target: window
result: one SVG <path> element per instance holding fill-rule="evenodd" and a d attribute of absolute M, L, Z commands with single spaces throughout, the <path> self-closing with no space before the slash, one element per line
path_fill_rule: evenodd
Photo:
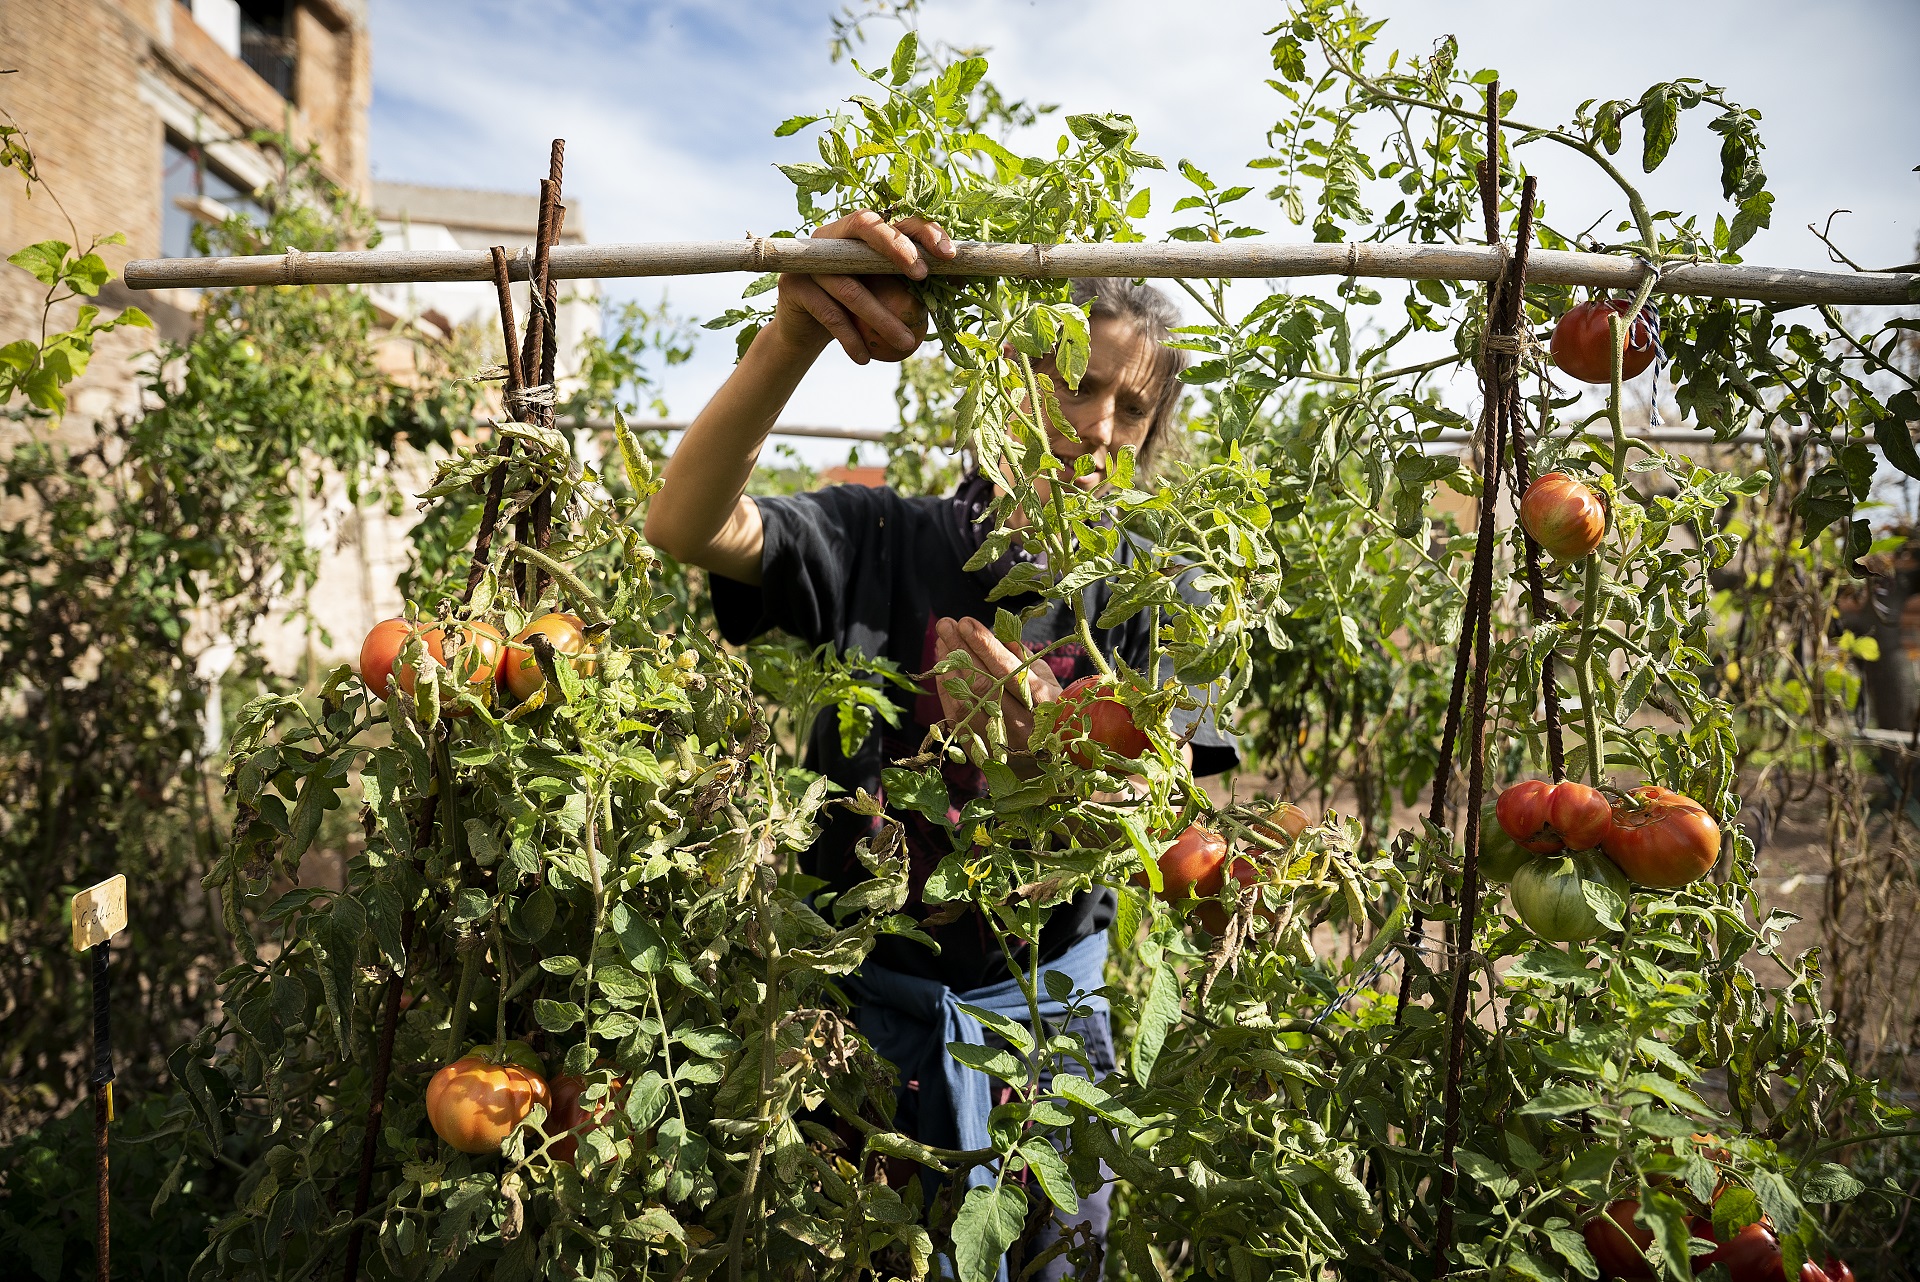
<path fill-rule="evenodd" d="M 284 98 L 292 100 L 295 88 L 296 49 L 289 3 L 285 0 L 240 0 L 240 56 L 243 62 L 257 73 Z"/>
<path fill-rule="evenodd" d="M 196 256 L 199 252 L 192 243 L 191 230 L 198 218 L 189 208 L 183 208 L 183 197 L 189 205 L 195 197 L 204 197 L 234 212 L 244 213 L 256 221 L 264 221 L 264 213 L 251 198 L 250 189 L 207 159 L 204 148 L 168 133 L 163 150 L 163 198 L 162 255 L 170 257 Z"/>

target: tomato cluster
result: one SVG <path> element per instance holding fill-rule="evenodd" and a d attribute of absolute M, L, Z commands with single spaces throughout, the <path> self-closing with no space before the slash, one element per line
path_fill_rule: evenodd
<path fill-rule="evenodd" d="M 401 661 L 409 642 L 417 640 L 425 656 L 436 665 L 451 670 L 481 702 L 490 703 L 496 690 L 513 704 L 523 703 L 546 684 L 531 643 L 535 636 L 545 637 L 556 656 L 568 656 L 582 675 L 592 674 L 595 664 L 582 619 L 572 614 L 550 613 L 535 619 L 507 642 L 493 625 L 477 621 L 462 621 L 451 625 L 452 642 L 449 646 L 449 628 L 436 624 L 417 624 L 400 617 L 381 621 L 367 634 L 360 652 L 358 670 L 371 695 L 382 700 L 390 698 L 397 673 L 399 687 L 411 696 L 416 690 L 416 667 Z M 461 715 L 458 706 L 449 708 L 450 715 Z"/>
<path fill-rule="evenodd" d="M 1640 786 L 1610 802 L 1601 791 L 1579 783 L 1527 780 L 1506 788 L 1483 818 L 1479 847 L 1481 873 L 1491 882 L 1511 882 L 1510 899 L 1521 920 L 1541 938 L 1569 942 L 1595 937 L 1603 927 L 1589 896 L 1589 886 L 1603 886 L 1625 902 L 1629 882 L 1656 889 L 1678 889 L 1706 874 L 1716 862 L 1722 845 L 1718 824 L 1703 806 L 1683 794 L 1652 785 Z"/>
<path fill-rule="evenodd" d="M 1730 1282 L 1787 1282 L 1783 1252 L 1770 1222 L 1765 1219 L 1746 1226 L 1720 1242 L 1710 1219 L 1697 1215 L 1688 1217 L 1692 1238 L 1713 1248 L 1689 1259 L 1696 1274 L 1714 1264 L 1725 1266 Z M 1610 1204 L 1602 1215 L 1589 1219 L 1581 1229 L 1603 1279 L 1625 1282 L 1651 1282 L 1657 1275 L 1646 1257 L 1655 1240 L 1653 1231 L 1634 1222 L 1640 1202 L 1624 1198 Z M 1829 1256 L 1823 1266 L 1805 1260 L 1799 1272 L 1799 1282 L 1854 1282 L 1854 1273 L 1845 1261 Z"/>

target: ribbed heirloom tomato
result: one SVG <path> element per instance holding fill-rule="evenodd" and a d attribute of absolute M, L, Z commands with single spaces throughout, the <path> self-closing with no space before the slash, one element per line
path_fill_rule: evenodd
<path fill-rule="evenodd" d="M 1557 322 L 1549 344 L 1554 363 L 1572 377 L 1591 384 L 1610 384 L 1612 376 L 1612 341 L 1607 317 L 1613 313 L 1624 317 L 1631 302 L 1627 300 L 1587 301 L 1570 308 Z M 1622 379 L 1631 379 L 1645 370 L 1659 350 L 1655 315 L 1645 307 L 1629 328 L 1623 359 Z"/>
<path fill-rule="evenodd" d="M 1527 489 L 1519 509 L 1519 520 L 1528 535 L 1557 561 L 1574 561 L 1590 555 L 1603 541 L 1606 521 L 1605 509 L 1597 493 L 1590 487 L 1564 473 L 1550 472 L 1535 479 Z"/>
<path fill-rule="evenodd" d="M 429 1084 L 426 1094 L 427 1114 L 435 1132 L 453 1148 L 472 1154 L 495 1152 L 518 1124 L 527 1117 L 535 1103 L 548 1103 L 548 1084 L 540 1074 L 517 1063 L 495 1063 L 486 1058 L 470 1055 L 440 1069 Z"/>
<path fill-rule="evenodd" d="M 1056 726 L 1061 741 L 1089 740 L 1126 759 L 1138 759 L 1150 746 L 1150 739 L 1136 724 L 1130 709 L 1111 696 L 1112 682 L 1098 675 L 1080 678 L 1066 688 L 1060 698 L 1061 712 Z M 1068 747 L 1068 758 L 1083 770 L 1093 768 L 1096 763 L 1094 754 L 1082 743 Z"/>
<path fill-rule="evenodd" d="M 1612 825 L 1612 810 L 1604 795 L 1592 788 L 1569 780 L 1553 785 L 1537 779 L 1513 784 L 1501 793 L 1494 808 L 1501 827 L 1523 848 L 1538 854 L 1552 854 L 1564 849 L 1590 849 L 1600 845 Z"/>
<path fill-rule="evenodd" d="M 506 647 L 500 670 L 500 678 L 515 703 L 523 702 L 544 687 L 545 679 L 529 639 L 536 635 L 545 636 L 557 656 L 570 656 L 577 673 L 588 676 L 595 670 L 595 662 L 584 634 L 584 623 L 577 615 L 550 613 L 534 620 L 519 632 Z"/>
<path fill-rule="evenodd" d="M 377 623 L 365 638 L 360 652 L 358 670 L 365 685 L 375 697 L 384 700 L 390 697 L 394 679 L 394 667 L 409 637 L 418 630 L 423 647 L 436 662 L 444 662 L 444 633 L 437 627 L 418 628 L 404 618 L 393 618 Z M 412 669 L 402 669 L 399 675 L 400 687 L 411 695 L 417 682 Z"/>
<path fill-rule="evenodd" d="M 1521 921 L 1540 938 L 1560 942 L 1577 942 L 1597 937 L 1605 927 L 1585 895 L 1589 883 L 1611 890 L 1624 905 L 1630 891 L 1625 877 L 1608 859 L 1596 854 L 1575 852 L 1531 860 L 1514 873 L 1508 896 Z"/>
<path fill-rule="evenodd" d="M 1669 889 L 1685 886 L 1708 872 L 1717 860 L 1722 842 L 1719 826 L 1703 806 L 1685 795 L 1652 785 L 1636 788 L 1611 811 L 1611 830 L 1601 843 L 1605 853 L 1634 882 L 1649 887 Z"/>

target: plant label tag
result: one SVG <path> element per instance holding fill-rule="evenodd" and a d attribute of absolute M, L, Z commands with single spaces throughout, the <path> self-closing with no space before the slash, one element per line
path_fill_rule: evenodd
<path fill-rule="evenodd" d="M 127 886 L 125 875 L 117 874 L 110 878 L 75 894 L 72 899 L 72 935 L 74 949 L 83 951 L 105 942 L 128 925 Z"/>

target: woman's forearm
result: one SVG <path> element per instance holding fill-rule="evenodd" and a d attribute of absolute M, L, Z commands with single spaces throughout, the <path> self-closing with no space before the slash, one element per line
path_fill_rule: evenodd
<path fill-rule="evenodd" d="M 743 496 L 764 441 L 802 378 L 830 339 L 824 330 L 797 338 L 777 319 L 758 334 L 728 379 L 688 427 L 665 469 L 661 487 L 650 504 L 644 532 L 649 542 L 678 560 L 743 583 L 759 584 L 763 535 L 757 506 Z"/>

